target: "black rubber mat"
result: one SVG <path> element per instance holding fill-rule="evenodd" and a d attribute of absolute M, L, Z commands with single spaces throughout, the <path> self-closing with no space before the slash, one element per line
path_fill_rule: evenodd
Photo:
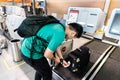
<path fill-rule="evenodd" d="M 95 80 L 120 80 L 120 49 L 118 46 L 112 53 L 111 55 L 105 63 L 99 72 L 94 79 Z"/>
<path fill-rule="evenodd" d="M 93 53 L 98 54 L 96 53 L 101 54 L 111 45 L 109 45 L 99 41 L 94 41 L 90 43 L 85 46 L 89 47 L 92 52 Z"/>
<path fill-rule="evenodd" d="M 100 56 L 109 46 L 108 44 L 105 44 L 101 42 L 97 41 L 93 41 L 90 43 L 83 46 L 85 46 L 89 47 L 90 51 L 91 51 L 90 60 L 90 61 L 87 67 L 79 72 L 79 73 L 76 74 L 69 71 L 69 69 L 65 68 L 60 65 L 59 65 L 54 69 L 57 70 L 59 73 L 60 74 L 65 77 L 66 77 L 66 80 L 81 80 L 81 79 L 87 72 L 97 60 Z"/>
<path fill-rule="evenodd" d="M 117 47 L 112 53 L 110 57 L 111 58 L 115 60 L 120 62 L 120 47 Z"/>
<path fill-rule="evenodd" d="M 117 61 L 113 59 L 109 58 L 101 69 L 95 77 L 94 80 L 120 80 L 120 62 Z"/>

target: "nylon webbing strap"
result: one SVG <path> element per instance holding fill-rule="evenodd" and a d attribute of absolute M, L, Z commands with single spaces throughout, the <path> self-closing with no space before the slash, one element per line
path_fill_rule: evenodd
<path fill-rule="evenodd" d="M 43 43 L 49 43 L 44 39 L 40 37 L 36 36 L 35 36 L 32 42 L 32 45 L 30 51 L 30 60 L 33 66 L 32 55 L 34 52 L 34 46 L 33 45 L 35 44 L 35 40 L 38 39 L 42 41 L 42 45 L 46 48 L 48 47 Z"/>

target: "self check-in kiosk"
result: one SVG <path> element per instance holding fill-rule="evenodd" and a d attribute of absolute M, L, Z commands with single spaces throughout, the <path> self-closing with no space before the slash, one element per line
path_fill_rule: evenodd
<path fill-rule="evenodd" d="M 99 8 L 95 8 L 81 7 L 69 7 L 68 11 L 68 15 L 67 24 L 72 22 L 76 22 L 82 25 L 83 27 L 84 32 L 95 33 L 96 29 L 98 29 L 102 27 L 104 22 L 105 16 L 101 9 Z"/>
<path fill-rule="evenodd" d="M 120 46 L 120 8 L 117 8 L 113 10 L 107 25 L 105 29 L 105 36 L 108 37 L 119 40 L 117 44 L 115 45 Z M 114 44 L 113 43 L 113 45 L 114 45 Z"/>

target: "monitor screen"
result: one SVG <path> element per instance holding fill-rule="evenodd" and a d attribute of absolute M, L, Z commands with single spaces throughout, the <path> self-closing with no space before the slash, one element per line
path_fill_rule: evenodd
<path fill-rule="evenodd" d="M 114 9 L 112 12 L 112 13 L 108 22 L 108 24 L 105 31 L 105 36 L 108 37 L 115 39 L 120 40 L 120 9 Z"/>
<path fill-rule="evenodd" d="M 120 14 L 116 14 L 114 17 L 113 21 L 110 28 L 110 31 L 109 31 L 111 34 L 120 35 Z"/>

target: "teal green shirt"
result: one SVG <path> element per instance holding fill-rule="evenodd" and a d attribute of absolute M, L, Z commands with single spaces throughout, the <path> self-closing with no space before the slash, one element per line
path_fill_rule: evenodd
<path fill-rule="evenodd" d="M 49 43 L 44 45 L 48 46 L 46 47 L 48 48 L 52 51 L 54 51 L 61 45 L 64 40 L 65 36 L 65 32 L 63 28 L 60 24 L 54 23 L 55 24 L 50 24 L 46 25 L 38 31 L 37 36 L 38 36 L 44 39 Z M 34 59 L 38 59 L 42 58 L 44 54 L 45 48 L 42 44 L 42 41 L 38 39 L 36 40 L 35 41 L 34 47 L 35 51 L 33 54 L 32 58 Z M 33 37 L 25 38 L 22 43 L 21 48 L 21 52 L 22 50 L 23 55 L 25 55 L 25 56 L 30 58 L 30 50 L 32 42 L 34 38 L 34 35 Z"/>

